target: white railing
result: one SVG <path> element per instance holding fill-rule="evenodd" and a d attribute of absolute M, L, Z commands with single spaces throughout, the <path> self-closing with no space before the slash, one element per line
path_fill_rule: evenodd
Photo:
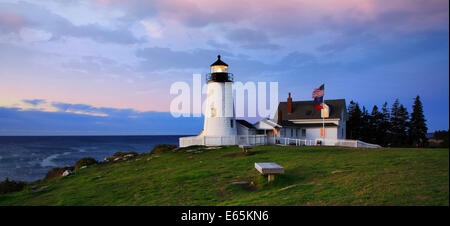
<path fill-rule="evenodd" d="M 315 139 L 301 139 L 293 138 L 279 137 L 276 139 L 280 142 L 277 143 L 284 145 L 288 145 L 305 146 L 315 146 L 317 143 Z"/>
<path fill-rule="evenodd" d="M 318 145 L 329 146 L 342 146 L 346 147 L 365 148 L 378 148 L 382 147 L 380 145 L 372 144 L 357 140 L 337 139 L 300 139 L 294 138 L 279 137 L 277 140 L 279 144 L 284 145 L 308 146 L 314 146 Z"/>
<path fill-rule="evenodd" d="M 357 140 L 335 139 L 302 139 L 282 137 L 275 137 L 264 135 L 239 135 L 237 136 L 199 136 L 183 137 L 179 138 L 179 143 L 180 147 L 184 147 L 196 145 L 214 146 L 227 145 L 255 145 L 278 144 L 285 145 L 308 146 L 314 146 L 318 145 L 329 146 L 341 146 L 345 147 L 366 148 L 380 148 L 380 145 L 372 144 Z"/>
<path fill-rule="evenodd" d="M 195 145 L 215 146 L 224 145 L 256 145 L 275 144 L 275 137 L 269 137 L 265 135 L 239 135 L 237 136 L 199 136 L 183 137 L 179 138 L 179 143 L 180 147 L 185 147 Z"/>

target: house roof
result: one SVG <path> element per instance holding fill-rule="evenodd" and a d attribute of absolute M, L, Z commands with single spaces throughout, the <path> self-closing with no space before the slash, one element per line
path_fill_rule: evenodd
<path fill-rule="evenodd" d="M 314 105 L 315 105 L 313 101 L 292 101 L 292 113 L 290 114 L 287 113 L 287 102 L 280 102 L 278 106 L 278 110 L 281 110 L 282 120 L 308 119 L 321 119 L 321 111 L 314 109 Z M 323 101 L 329 106 L 329 118 L 341 118 L 341 114 L 342 110 L 346 110 L 345 99 L 337 99 L 333 100 L 327 100 Z"/>
<path fill-rule="evenodd" d="M 269 119 L 264 119 L 254 124 L 254 127 L 258 130 L 270 130 L 281 127 L 281 125 L 279 125 L 275 122 Z"/>
<path fill-rule="evenodd" d="M 255 128 L 253 125 L 245 120 L 237 120 L 235 121 L 245 127 L 250 128 Z"/>

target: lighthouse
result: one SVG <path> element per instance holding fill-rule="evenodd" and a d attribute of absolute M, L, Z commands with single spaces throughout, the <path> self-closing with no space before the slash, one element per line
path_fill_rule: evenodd
<path fill-rule="evenodd" d="M 236 119 L 233 92 L 233 74 L 229 72 L 228 65 L 221 60 L 221 56 L 219 54 L 216 61 L 210 65 L 210 73 L 206 73 L 206 78 L 207 88 L 204 113 L 204 125 L 203 129 L 197 136 L 179 137 L 179 146 L 184 147 L 196 145 L 212 146 L 227 145 L 252 145 L 275 144 L 275 138 L 272 134 L 269 140 L 266 130 L 273 131 L 272 127 L 267 128 L 263 126 L 258 126 L 262 129 L 258 131 L 254 124 L 248 122 L 242 119 Z"/>
<path fill-rule="evenodd" d="M 206 73 L 206 78 L 207 88 L 204 113 L 204 125 L 203 129 L 197 136 L 179 137 L 179 147 L 185 147 L 195 145 L 215 146 L 222 145 L 244 145 L 249 144 L 254 145 L 267 143 L 266 135 L 262 135 L 257 134 L 254 125 L 242 119 L 235 119 L 235 112 L 233 90 L 233 74 L 229 72 L 227 64 L 221 60 L 221 56 L 219 54 L 216 61 L 210 65 L 210 73 Z"/>
<path fill-rule="evenodd" d="M 233 74 L 228 72 L 228 65 L 221 60 L 221 56 L 219 54 L 216 61 L 211 64 L 210 71 L 206 76 L 207 86 L 206 108 L 204 118 L 204 128 L 202 134 L 203 136 L 218 137 L 228 137 L 237 135 L 237 128 L 235 116 L 234 102 L 232 85 L 233 83 Z"/>

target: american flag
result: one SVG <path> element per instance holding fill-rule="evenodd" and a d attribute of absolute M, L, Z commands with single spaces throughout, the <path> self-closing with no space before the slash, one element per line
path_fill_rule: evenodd
<path fill-rule="evenodd" d="M 312 98 L 314 98 L 314 99 L 318 97 L 324 96 L 324 84 L 322 84 L 319 88 L 315 88 L 312 93 Z"/>

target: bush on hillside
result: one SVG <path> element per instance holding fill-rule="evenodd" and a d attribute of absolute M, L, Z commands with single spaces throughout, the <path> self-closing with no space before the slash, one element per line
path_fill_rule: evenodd
<path fill-rule="evenodd" d="M 105 160 L 105 162 L 109 162 L 113 161 L 122 160 L 129 158 L 131 158 L 135 157 L 139 155 L 137 152 L 117 152 L 111 157 L 107 157 L 103 160 Z"/>
<path fill-rule="evenodd" d="M 22 182 L 10 181 L 7 177 L 4 181 L 0 182 L 0 194 L 4 194 L 7 193 L 20 191 L 26 186 L 26 182 Z"/>
<path fill-rule="evenodd" d="M 138 155 L 140 155 L 136 152 L 117 152 L 115 153 L 114 153 L 113 157 L 125 157 L 127 156 L 132 157 L 130 156 L 134 157 Z"/>
<path fill-rule="evenodd" d="M 75 170 L 80 168 L 84 166 L 88 166 L 99 163 L 93 158 L 87 157 L 89 158 L 83 158 L 77 161 L 74 167 Z"/>
<path fill-rule="evenodd" d="M 164 144 L 159 144 L 155 146 L 151 152 L 151 154 L 160 154 L 166 152 L 171 151 L 177 148 L 177 146 L 176 145 Z"/>
<path fill-rule="evenodd" d="M 69 170 L 73 171 L 74 169 L 74 167 L 70 166 L 69 167 L 55 168 L 51 169 L 46 175 L 44 179 L 45 181 L 50 180 L 56 178 L 61 177 L 64 172 L 64 171 Z"/>

